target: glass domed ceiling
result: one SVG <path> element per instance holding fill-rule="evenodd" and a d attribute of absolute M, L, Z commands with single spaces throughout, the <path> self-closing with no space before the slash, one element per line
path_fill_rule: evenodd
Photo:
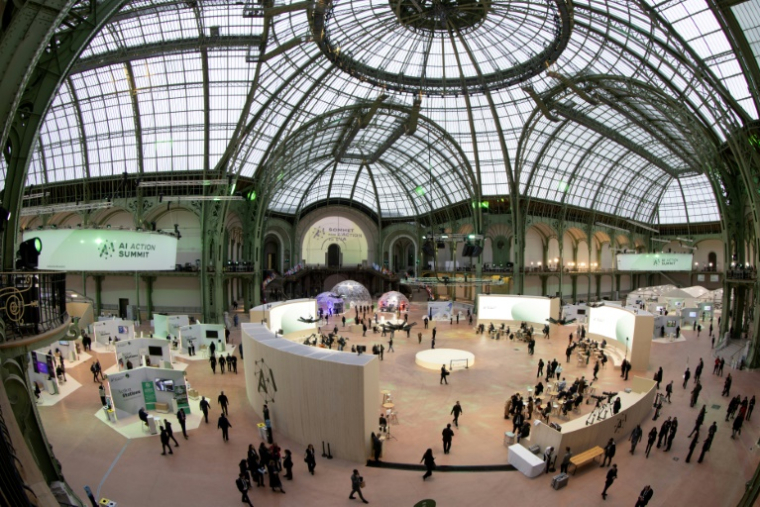
<path fill-rule="evenodd" d="M 477 93 L 509 86 L 525 81 L 540 73 L 557 60 L 569 41 L 572 25 L 572 5 L 565 0 L 553 0 L 538 3 L 503 0 L 337 0 L 327 3 L 317 3 L 312 18 L 313 37 L 323 52 L 337 67 L 353 76 L 384 88 L 398 91 L 443 94 Z"/>

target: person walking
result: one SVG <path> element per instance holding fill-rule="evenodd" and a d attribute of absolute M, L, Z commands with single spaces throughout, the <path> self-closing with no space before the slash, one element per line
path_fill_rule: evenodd
<path fill-rule="evenodd" d="M 453 430 L 451 428 L 451 424 L 447 424 L 447 427 L 442 431 L 442 435 L 443 445 L 444 454 L 449 454 L 454 434 Z"/>
<path fill-rule="evenodd" d="M 286 470 L 285 477 L 288 480 L 292 480 L 293 478 L 292 472 L 293 464 L 291 451 L 286 449 L 284 452 L 286 457 L 283 460 L 282 467 Z"/>
<path fill-rule="evenodd" d="M 463 414 L 463 410 L 461 406 L 459 401 L 456 401 L 456 403 L 453 407 L 450 414 L 454 416 L 453 422 L 456 427 L 458 428 L 458 419 L 461 414 Z"/>
<path fill-rule="evenodd" d="M 687 439 L 691 437 L 694 432 L 698 433 L 702 424 L 704 423 L 704 419 L 706 414 L 706 405 L 703 405 L 703 406 L 699 413 L 695 422 L 695 426 L 692 431 L 687 437 Z"/>
<path fill-rule="evenodd" d="M 631 448 L 630 453 L 633 454 L 638 443 L 643 437 L 643 431 L 638 424 L 631 433 L 629 439 L 631 442 Z"/>
<path fill-rule="evenodd" d="M 704 367 L 704 363 L 702 358 L 700 358 L 699 363 L 695 369 L 694 379 L 695 383 L 700 381 L 702 372 L 703 372 Z"/>
<path fill-rule="evenodd" d="M 209 402 L 202 395 L 202 399 L 199 405 L 205 419 L 205 421 L 208 425 L 208 417 L 210 406 Z"/>
<path fill-rule="evenodd" d="M 176 439 L 173 435 L 173 429 L 170 421 L 166 420 L 165 423 L 165 427 L 167 434 L 169 438 L 170 439 L 174 441 L 175 447 L 179 447 L 179 445 Z"/>
<path fill-rule="evenodd" d="M 225 373 L 226 359 L 224 355 L 220 353 L 220 356 L 218 360 L 219 368 L 220 366 L 220 371 L 222 375 Z"/>
<path fill-rule="evenodd" d="M 617 477 L 617 464 L 614 464 L 611 469 L 607 472 L 606 476 L 605 485 L 604 489 L 601 495 L 605 501 L 606 500 L 608 488 L 611 486 Z"/>
<path fill-rule="evenodd" d="M 221 405 L 222 411 L 224 415 L 228 415 L 228 407 L 229 401 L 227 397 L 222 390 L 221 393 L 218 397 L 218 404 Z"/>
<path fill-rule="evenodd" d="M 538 365 L 537 378 L 541 377 L 543 374 L 544 364 L 543 359 L 540 359 Z"/>
<path fill-rule="evenodd" d="M 683 384 L 683 388 L 686 389 L 687 385 L 688 382 L 691 376 L 691 373 L 689 367 L 687 367 L 683 376 L 684 381 Z"/>
<path fill-rule="evenodd" d="M 668 417 L 666 421 L 664 421 L 660 429 L 659 436 L 656 447 L 661 449 L 662 442 L 667 436 L 669 432 L 671 424 L 671 417 Z"/>
<path fill-rule="evenodd" d="M 690 407 L 694 407 L 696 404 L 698 400 L 698 398 L 702 388 L 701 383 L 697 382 L 691 393 Z"/>
<path fill-rule="evenodd" d="M 664 452 L 670 451 L 672 446 L 672 442 L 674 441 L 678 426 L 678 421 L 676 416 L 671 423 L 668 437 L 667 438 L 667 445 Z"/>
<path fill-rule="evenodd" d="M 308 470 L 311 475 L 314 475 L 314 471 L 316 466 L 315 450 L 312 444 L 309 444 L 306 450 L 304 460 L 307 464 Z"/>
<path fill-rule="evenodd" d="M 722 395 L 726 397 L 730 396 L 730 391 L 732 382 L 732 378 L 730 373 L 729 373 L 726 378 L 724 384 Z"/>
<path fill-rule="evenodd" d="M 706 452 L 709 452 L 714 436 L 717 431 L 717 423 L 713 422 L 708 431 L 708 436 L 705 440 L 700 455 L 698 459 L 698 463 L 702 463 Z"/>
<path fill-rule="evenodd" d="M 573 454 L 570 447 L 566 447 L 566 452 L 563 458 L 560 469 L 561 473 L 563 473 L 567 474 L 569 465 L 571 463 L 571 459 L 573 455 Z"/>
<path fill-rule="evenodd" d="M 615 456 L 616 448 L 615 442 L 613 438 L 610 438 L 607 444 L 604 449 L 604 456 L 603 463 L 599 466 L 604 468 L 605 464 L 608 468 L 612 462 L 612 458 Z"/>
<path fill-rule="evenodd" d="M 554 453 L 554 449 L 553 446 L 547 446 L 544 452 L 543 458 L 544 457 L 545 474 L 548 474 L 552 463 L 552 458 Z"/>
<path fill-rule="evenodd" d="M 635 507 L 646 507 L 653 496 L 653 490 L 650 485 L 646 485 L 641 492 L 636 503 Z"/>
<path fill-rule="evenodd" d="M 240 473 L 238 477 L 235 482 L 238 490 L 242 495 L 241 503 L 247 503 L 250 507 L 254 507 L 250 500 L 247 493 L 250 487 L 243 473 Z"/>
<path fill-rule="evenodd" d="M 741 431 L 744 420 L 744 416 L 740 413 L 734 420 L 732 428 L 732 433 L 731 438 L 734 440 L 737 434 L 741 435 Z"/>
<path fill-rule="evenodd" d="M 749 421 L 756 402 L 755 400 L 755 396 L 753 395 L 751 399 L 749 400 L 748 404 L 748 408 L 746 418 L 747 421 Z"/>
<path fill-rule="evenodd" d="M 424 463 L 427 472 L 423 475 L 423 480 L 425 480 L 432 475 L 432 473 L 436 466 L 434 456 L 431 448 L 428 448 L 421 459 L 421 463 Z"/>
<path fill-rule="evenodd" d="M 225 442 L 229 440 L 228 435 L 228 430 L 231 426 L 231 425 L 223 412 L 218 419 L 218 428 L 222 429 L 223 439 Z"/>
<path fill-rule="evenodd" d="M 690 443 L 689 447 L 689 451 L 685 460 L 686 463 L 690 463 L 691 458 L 699 440 L 699 429 L 697 429 Z"/>
<path fill-rule="evenodd" d="M 669 402 L 667 403 L 672 403 L 671 401 L 671 397 L 673 390 L 673 381 L 670 381 L 666 386 L 666 393 L 665 400 Z"/>
<path fill-rule="evenodd" d="M 448 386 L 447 377 L 450 372 L 446 370 L 445 364 L 443 364 L 441 370 L 441 375 L 439 384 L 441 384 L 446 383 Z"/>
<path fill-rule="evenodd" d="M 164 427 L 160 425 L 160 439 L 162 446 L 162 455 L 167 455 L 166 450 L 168 447 L 169 454 L 174 454 L 169 443 L 169 437 Z"/>
<path fill-rule="evenodd" d="M 216 366 L 217 362 L 216 358 L 212 353 L 209 360 L 210 364 L 213 374 L 217 373 L 216 372 Z M 213 347 L 213 342 L 212 345 Z"/>
<path fill-rule="evenodd" d="M 183 409 L 181 407 L 176 414 L 179 423 L 182 430 L 183 435 L 185 439 L 188 439 L 188 436 L 186 432 L 186 415 Z"/>
<path fill-rule="evenodd" d="M 651 450 L 654 444 L 657 439 L 657 431 L 656 427 L 653 427 L 648 436 L 648 441 L 646 449 L 646 458 L 648 458 Z"/>
<path fill-rule="evenodd" d="M 363 477 L 360 476 L 358 470 L 354 468 L 351 478 L 351 492 L 348 499 L 355 499 L 355 494 L 358 494 L 364 504 L 370 503 L 364 498 L 361 490 L 365 485 Z"/>

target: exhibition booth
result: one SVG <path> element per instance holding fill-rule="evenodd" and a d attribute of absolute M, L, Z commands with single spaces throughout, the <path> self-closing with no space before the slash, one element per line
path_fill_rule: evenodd
<path fill-rule="evenodd" d="M 344 311 L 358 306 L 373 306 L 373 300 L 369 292 L 366 287 L 360 283 L 352 280 L 345 280 L 335 285 L 330 291 L 344 300 Z"/>
<path fill-rule="evenodd" d="M 316 295 L 317 307 L 318 311 L 323 315 L 335 315 L 343 313 L 344 309 L 343 299 L 331 292 L 324 292 Z"/>
<path fill-rule="evenodd" d="M 588 311 L 588 307 L 584 304 L 569 304 L 562 307 L 562 317 L 567 321 L 574 319 L 579 324 L 585 324 L 587 321 Z"/>
<path fill-rule="evenodd" d="M 107 375 L 108 385 L 108 394 L 115 409 L 117 419 L 138 414 L 140 408 L 144 408 L 148 411 L 155 411 L 175 414 L 180 409 L 190 414 L 187 388 L 183 371 L 162 368 L 144 367 L 139 367 L 132 370 Z"/>
<path fill-rule="evenodd" d="M 99 321 L 92 324 L 92 333 L 94 337 L 94 343 L 107 347 L 116 341 L 132 339 L 135 337 L 134 321 L 117 318 L 107 318 L 109 319 Z"/>
<path fill-rule="evenodd" d="M 317 301 L 313 299 L 296 299 L 292 300 L 282 301 L 256 306 L 249 311 L 251 323 L 265 323 L 271 331 L 287 338 L 297 338 L 309 335 L 317 331 L 319 322 L 304 322 L 298 319 L 311 320 L 317 319 Z"/>
<path fill-rule="evenodd" d="M 73 378 L 67 375 L 63 375 L 59 378 L 56 370 L 60 362 L 55 355 L 56 348 L 62 356 L 65 371 L 92 357 L 87 354 L 76 353 L 75 342 L 67 342 L 61 341 L 43 349 L 30 352 L 27 364 L 27 373 L 30 384 L 38 387 L 40 392 L 37 401 L 38 405 L 45 406 L 52 406 L 79 388 L 81 384 Z"/>
<path fill-rule="evenodd" d="M 622 307 L 609 304 L 589 308 L 587 336 L 592 340 L 601 341 L 606 340 L 608 347 L 617 349 L 627 357 L 634 370 L 644 371 L 648 369 L 651 345 L 654 331 L 654 316 L 650 313 L 643 310 Z"/>
<path fill-rule="evenodd" d="M 472 313 L 474 309 L 473 305 L 449 301 L 428 301 L 427 306 L 428 318 L 433 321 L 449 321 L 459 315 L 460 319 L 466 319 L 468 310 Z"/>
<path fill-rule="evenodd" d="M 133 339 L 119 341 L 115 345 L 116 364 L 119 372 L 144 366 L 160 367 L 166 369 L 173 369 L 171 358 L 170 343 L 167 339 L 149 338 L 137 338 Z"/>
<path fill-rule="evenodd" d="M 676 285 L 668 284 L 667 285 L 655 286 L 639 288 L 627 294 L 626 305 L 633 305 L 646 304 L 659 301 L 659 297 L 663 294 L 671 291 L 677 289 Z"/>
<path fill-rule="evenodd" d="M 188 348 L 191 344 L 195 350 L 195 355 L 199 354 L 203 359 L 208 357 L 207 350 L 212 343 L 215 344 L 215 348 L 221 352 L 226 350 L 225 343 L 225 327 L 221 324 L 199 324 L 201 323 L 179 327 L 179 344 L 182 355 L 188 354 Z"/>
<path fill-rule="evenodd" d="M 618 414 L 613 414 L 611 407 L 607 404 L 595 409 L 591 414 L 563 423 L 559 431 L 538 420 L 533 421 L 534 426 L 531 431 L 530 444 L 539 446 L 542 450 L 549 446 L 554 446 L 558 462 L 562 462 L 567 446 L 577 455 L 596 446 L 603 448 L 610 439 L 617 439 L 626 436 L 650 414 L 656 394 L 656 384 L 653 380 L 634 376 L 630 392 L 621 391 L 614 396 L 621 398 L 621 409 Z M 510 462 L 520 469 L 520 465 Z M 512 460 L 512 452 L 509 459 Z"/>
<path fill-rule="evenodd" d="M 510 326 L 519 325 L 523 322 L 543 327 L 547 323 L 549 318 L 558 320 L 560 311 L 560 298 L 551 298 L 535 296 L 500 295 L 488 295 L 478 294 L 476 299 L 478 323 L 488 326 L 492 323 L 497 327 L 503 323 Z"/>
<path fill-rule="evenodd" d="M 377 429 L 377 407 L 380 400 L 379 379 L 379 360 L 374 354 L 353 354 L 312 347 L 279 338 L 261 324 L 242 324 L 242 345 L 245 351 L 245 378 L 248 400 L 257 414 L 263 418 L 263 406 L 268 403 L 270 418 L 269 423 L 279 434 L 304 446 L 324 442 L 330 445 L 334 457 L 365 464 L 371 450 L 370 434 Z"/>
<path fill-rule="evenodd" d="M 153 330 L 153 336 L 160 338 L 165 338 L 169 336 L 176 339 L 179 335 L 179 328 L 190 325 L 190 317 L 187 315 L 171 315 L 156 313 L 154 313 L 152 322 Z"/>
<path fill-rule="evenodd" d="M 378 301 L 378 311 L 383 312 L 398 312 L 396 311 L 404 312 L 408 311 L 409 305 L 409 300 L 405 295 L 397 291 L 390 291 L 383 294 Z"/>

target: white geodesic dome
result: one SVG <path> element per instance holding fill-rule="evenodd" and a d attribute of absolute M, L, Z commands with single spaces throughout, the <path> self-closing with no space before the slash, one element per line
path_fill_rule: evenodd
<path fill-rule="evenodd" d="M 390 291 L 383 294 L 378 301 L 378 307 L 380 311 L 393 312 L 399 310 L 404 311 L 408 309 L 409 305 L 409 300 L 405 295 L 397 291 Z"/>
<path fill-rule="evenodd" d="M 358 306 L 368 306 L 372 304 L 372 299 L 369 292 L 365 286 L 358 282 L 351 280 L 345 280 L 335 285 L 331 290 L 331 292 L 343 298 L 344 304 L 344 309 L 349 309 Z"/>

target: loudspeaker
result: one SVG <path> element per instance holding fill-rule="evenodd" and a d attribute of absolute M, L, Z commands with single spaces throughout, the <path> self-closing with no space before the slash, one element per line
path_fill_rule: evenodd
<path fill-rule="evenodd" d="M 432 242 L 428 241 L 423 244 L 422 249 L 423 253 L 429 256 L 431 256 L 435 255 L 435 250 L 433 246 Z"/>
<path fill-rule="evenodd" d="M 472 250 L 470 256 L 475 257 L 479 256 L 482 252 L 483 250 L 481 246 L 477 245 L 473 245 Z"/>
<path fill-rule="evenodd" d="M 473 245 L 469 244 L 465 244 L 463 248 L 462 255 L 465 257 L 471 257 L 473 256 L 472 251 L 473 253 Z"/>
<path fill-rule="evenodd" d="M 445 243 L 443 242 L 438 242 L 437 244 L 437 248 L 440 249 L 444 249 L 445 247 Z"/>
<path fill-rule="evenodd" d="M 506 265 L 507 268 L 512 268 L 514 267 L 514 263 L 512 262 L 507 262 Z"/>

